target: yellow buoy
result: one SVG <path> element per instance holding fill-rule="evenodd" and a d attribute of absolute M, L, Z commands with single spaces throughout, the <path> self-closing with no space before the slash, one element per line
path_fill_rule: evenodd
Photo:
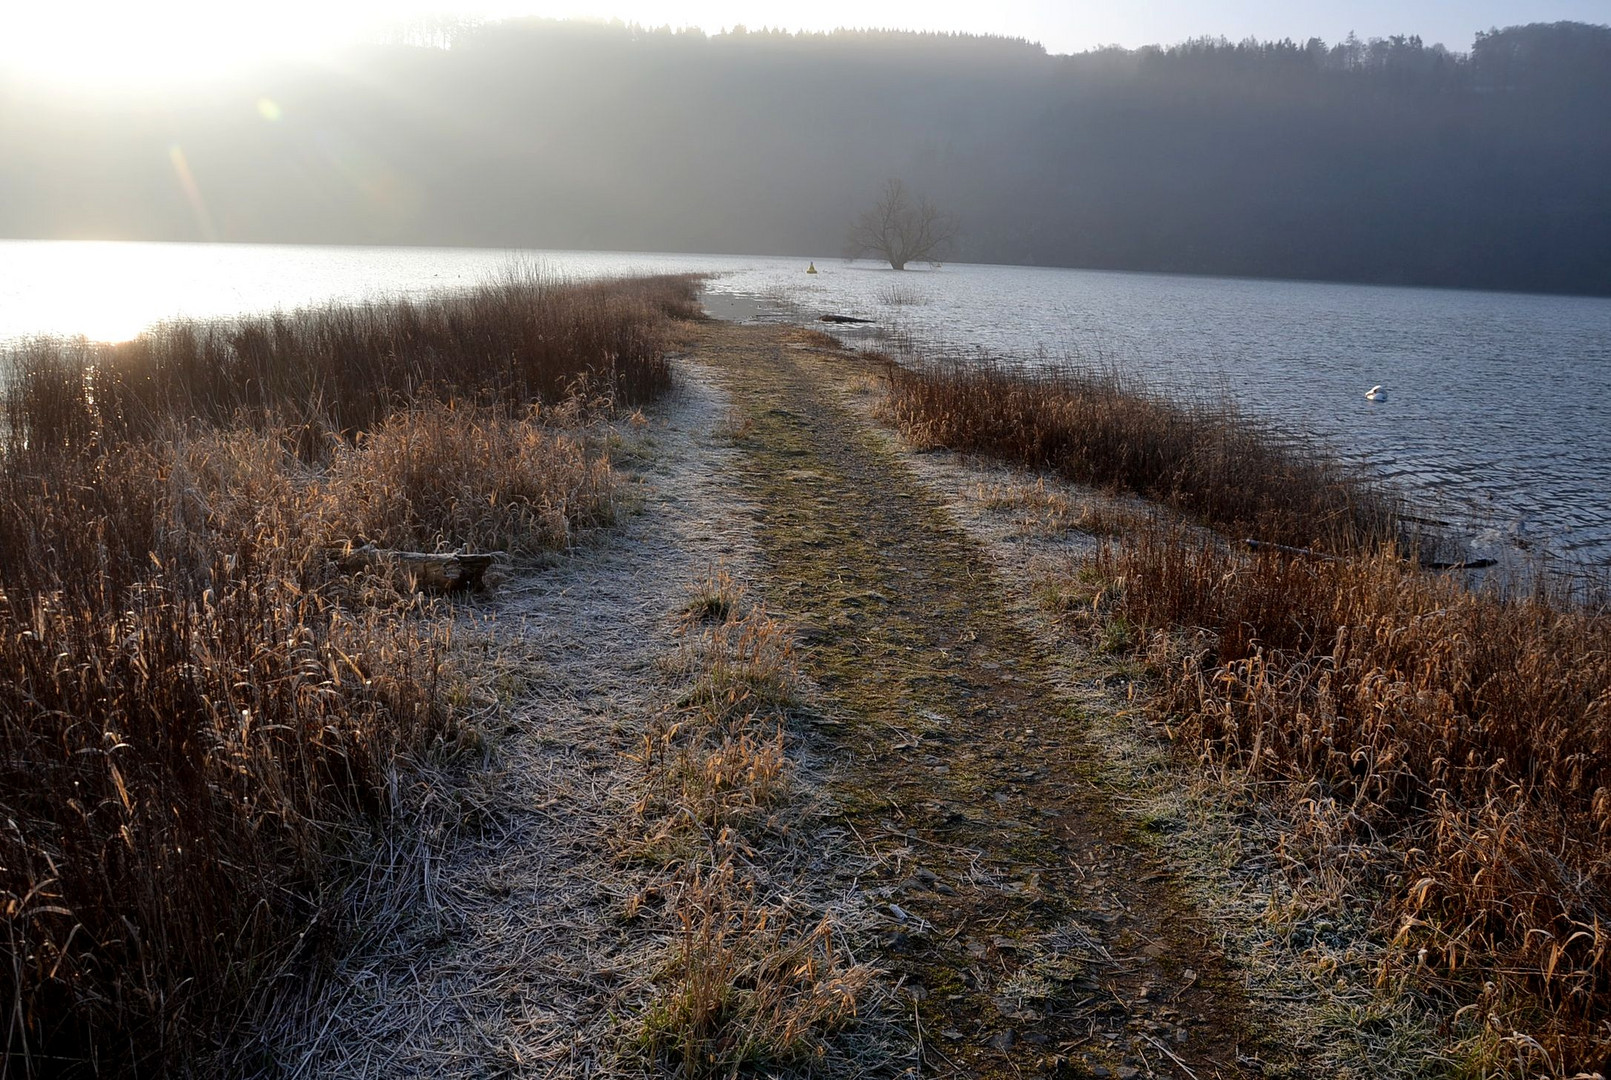
<path fill-rule="evenodd" d="M 817 274 L 818 272 L 814 265 L 814 260 L 808 266 L 806 273 L 811 274 Z"/>

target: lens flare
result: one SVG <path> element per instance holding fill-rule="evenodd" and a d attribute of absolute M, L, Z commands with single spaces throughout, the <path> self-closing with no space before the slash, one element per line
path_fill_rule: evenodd
<path fill-rule="evenodd" d="M 201 239 L 208 241 L 217 241 L 217 234 L 209 211 L 182 148 L 177 143 L 169 146 L 169 156 L 176 178 L 194 217 Z"/>

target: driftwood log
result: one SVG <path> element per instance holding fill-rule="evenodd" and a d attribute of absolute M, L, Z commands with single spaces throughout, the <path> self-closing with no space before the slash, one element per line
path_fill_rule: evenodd
<path fill-rule="evenodd" d="M 841 324 L 867 324 L 873 322 L 874 320 L 838 314 L 826 314 L 819 317 L 819 321 Z"/>
<path fill-rule="evenodd" d="M 1337 556 L 1307 548 L 1297 547 L 1253 539 L 1244 539 L 1244 544 L 1254 550 L 1273 550 L 1323 561 L 1339 561 Z M 1456 561 L 1439 561 L 1424 559 L 1418 563 L 1420 570 L 1469 570 L 1490 568 L 1497 565 L 1497 560 L 1490 558 L 1478 558 Z"/>
<path fill-rule="evenodd" d="M 501 552 L 477 554 L 410 552 L 378 548 L 371 543 L 339 554 L 338 563 L 343 572 L 353 573 L 391 568 L 402 586 L 418 591 L 446 593 L 481 589 L 486 570 L 505 555 Z"/>

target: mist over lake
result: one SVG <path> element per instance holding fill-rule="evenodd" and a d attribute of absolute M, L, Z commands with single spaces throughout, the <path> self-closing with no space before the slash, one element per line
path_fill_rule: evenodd
<path fill-rule="evenodd" d="M 84 0 L 20 6 L 0 21 L 0 689 L 0 1071 L 34 1078 L 483 1076 L 539 1070 L 555 1080 L 969 1076 L 1598 1078 L 1611 1075 L 1611 78 L 1608 0 L 952 5 L 576 1 L 563 19 L 541 0 L 358 0 L 260 5 Z"/>
<path fill-rule="evenodd" d="M 224 316 L 340 300 L 360 300 L 468 287 L 520 265 L 571 278 L 686 271 L 710 274 L 711 294 L 755 300 L 762 317 L 812 322 L 826 312 L 873 319 L 852 338 L 877 347 L 906 334 L 927 351 L 977 352 L 1031 363 L 1068 360 L 1136 375 L 1174 395 L 1223 397 L 1295 434 L 1317 437 L 1342 456 L 1402 485 L 1425 513 L 1462 523 L 1479 551 L 1520 542 L 1604 567 L 1611 559 L 1611 299 L 958 264 L 900 272 L 808 253 L 800 258 L 478 249 L 27 242 L 0 242 L 0 341 L 44 333 L 120 339 L 175 315 Z M 1382 384 L 1386 400 L 1366 401 L 1366 390 Z M 814 258 L 819 274 L 803 273 Z"/>
<path fill-rule="evenodd" d="M 686 33 L 620 25 L 518 20 L 353 50 L 336 64 L 282 63 L 236 70 L 201 95 L 181 89 L 95 96 L 0 82 L 0 236 L 20 237 L 838 254 L 848 224 L 896 177 L 957 220 L 956 261 L 1611 295 L 1611 220 L 1603 178 L 1611 163 L 1611 28 L 1569 23 L 1515 26 L 1443 44 L 1418 38 L 1246 41 L 1198 38 L 1165 48 L 1103 49 L 1063 57 L 1022 39 L 870 31 Z"/>

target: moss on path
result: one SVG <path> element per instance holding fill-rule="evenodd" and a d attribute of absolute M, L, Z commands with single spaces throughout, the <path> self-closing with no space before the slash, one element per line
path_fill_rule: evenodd
<path fill-rule="evenodd" d="M 1078 711 L 1057 689 L 1050 658 L 1014 620 L 988 557 L 899 459 L 883 436 L 842 403 L 837 387 L 865 370 L 857 356 L 819 347 L 813 334 L 788 328 L 706 324 L 691 330 L 693 358 L 717 371 L 735 402 L 730 424 L 768 565 L 768 602 L 802 628 L 801 667 L 822 689 L 825 712 L 811 728 L 809 752 L 835 763 L 834 800 L 854 835 L 878 858 L 879 878 L 859 886 L 882 899 L 889 923 L 880 963 L 902 981 L 920 1025 L 926 1074 L 984 1076 L 1236 1076 L 1245 1027 L 1239 980 L 1176 889 L 1168 866 L 1096 783 L 1101 768 Z"/>

